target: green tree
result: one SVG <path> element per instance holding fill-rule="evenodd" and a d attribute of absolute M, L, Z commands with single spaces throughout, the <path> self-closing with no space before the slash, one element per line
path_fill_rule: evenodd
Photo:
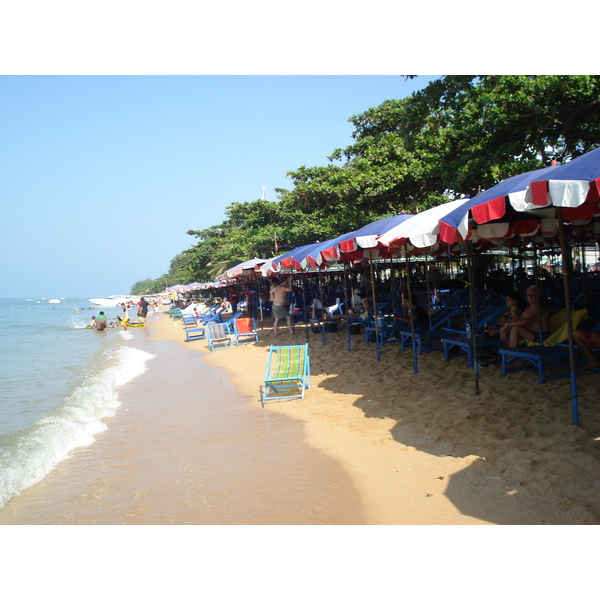
<path fill-rule="evenodd" d="M 343 164 L 312 168 L 304 166 L 288 173 L 295 186 L 288 194 L 290 202 L 305 211 L 318 210 L 323 202 L 336 204 L 338 209 L 351 214 L 358 209 L 382 216 L 404 209 L 410 212 L 444 202 L 462 194 L 474 194 L 514 174 L 549 164 L 551 160 L 563 161 L 593 149 L 600 143 L 600 76 L 446 76 L 430 83 L 427 87 L 404 99 L 387 101 L 349 119 L 354 127 L 354 144 L 334 151 L 329 157 L 331 163 L 339 161 Z"/>

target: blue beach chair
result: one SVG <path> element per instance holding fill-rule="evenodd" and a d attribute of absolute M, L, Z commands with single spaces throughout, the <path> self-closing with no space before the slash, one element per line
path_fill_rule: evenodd
<path fill-rule="evenodd" d="M 261 400 L 263 408 L 266 401 L 279 399 L 304 398 L 305 389 L 310 388 L 310 371 L 308 351 L 308 344 L 293 346 L 270 346 Z"/>
<path fill-rule="evenodd" d="M 215 323 L 222 323 L 223 321 L 221 314 L 227 310 L 219 305 L 214 305 L 209 311 L 201 316 L 199 320 L 202 324 Z"/>
<path fill-rule="evenodd" d="M 211 351 L 222 348 L 233 347 L 233 342 L 227 326 L 223 323 L 210 323 L 206 325 L 206 330 L 208 346 Z"/>
<path fill-rule="evenodd" d="M 229 333 L 233 334 L 234 332 L 234 324 L 235 320 L 241 317 L 242 317 L 243 313 L 241 312 L 235 312 L 229 319 L 222 321 L 226 326 L 229 332 Z"/>

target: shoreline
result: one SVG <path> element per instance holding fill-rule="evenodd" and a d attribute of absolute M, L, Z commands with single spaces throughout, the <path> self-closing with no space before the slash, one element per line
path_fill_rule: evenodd
<path fill-rule="evenodd" d="M 171 340 L 151 340 L 152 322 L 161 320 L 151 318 L 148 327 L 136 330 L 126 343 L 152 355 L 144 372 L 118 388 L 118 408 L 115 415 L 103 419 L 106 426 L 90 444 L 76 448 L 40 481 L 13 497 L 0 512 L 0 525 L 275 525 L 360 524 L 364 522 L 361 505 L 348 477 L 335 461 L 307 445 L 301 422 L 280 415 L 255 411 L 245 406 L 248 399 L 232 384 L 224 371 L 206 364 L 197 353 L 189 352 Z"/>
<path fill-rule="evenodd" d="M 312 387 L 306 391 L 305 398 L 268 403 L 261 409 L 259 390 L 263 380 L 269 343 L 304 343 L 307 338 L 302 326 L 296 326 L 296 336 L 282 329 L 275 340 L 271 328 L 259 329 L 259 342 L 210 353 L 204 340 L 186 343 L 181 323 L 171 321 L 165 313 L 151 323 L 152 339 L 172 339 L 188 350 L 200 352 L 204 361 L 229 373 L 232 382 L 248 400 L 247 406 L 279 414 L 304 422 L 307 443 L 337 461 L 350 477 L 362 503 L 367 524 L 599 524 L 600 510 L 596 477 L 600 464 L 597 440 L 600 425 L 595 376 L 579 377 L 581 392 L 590 402 L 582 401 L 582 420 L 587 430 L 570 425 L 568 379 L 540 386 L 532 373 L 524 372 L 505 378 L 493 367 L 480 374 L 481 395 L 471 393 L 472 373 L 462 356 L 445 363 L 439 352 L 419 356 L 419 374 L 414 376 L 411 351 L 401 352 L 398 344 L 388 345 L 382 350 L 381 363 L 376 362 L 374 344 L 366 345 L 362 336 L 352 336 L 352 353 L 347 353 L 345 332 L 329 333 L 324 347 L 321 336 L 308 335 Z"/>

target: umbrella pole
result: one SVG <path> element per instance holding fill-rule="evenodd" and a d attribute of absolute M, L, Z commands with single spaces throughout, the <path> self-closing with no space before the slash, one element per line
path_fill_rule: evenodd
<path fill-rule="evenodd" d="M 350 297 L 348 294 L 348 281 L 346 269 L 346 265 L 344 265 L 344 274 L 345 300 L 346 323 L 347 335 L 347 343 L 348 353 L 352 352 L 351 351 L 351 339 L 350 335 L 349 312 Z"/>
<path fill-rule="evenodd" d="M 428 259 L 425 262 L 425 276 L 426 280 L 427 298 L 427 307 L 429 318 L 429 327 L 431 328 L 432 311 L 431 302 L 431 296 L 429 276 L 429 270 Z M 425 256 L 426 260 L 428 258 L 428 254 L 426 250 Z"/>
<path fill-rule="evenodd" d="M 412 295 L 411 272 L 409 264 L 409 254 L 407 248 L 407 244 L 406 242 L 404 248 L 405 254 L 406 268 L 408 301 L 410 308 L 410 325 L 412 341 L 413 361 L 413 366 L 414 374 L 418 374 L 418 361 L 416 349 L 415 330 L 414 316 L 412 308 Z"/>
<path fill-rule="evenodd" d="M 321 324 L 322 329 L 322 333 L 323 345 L 326 345 L 327 343 L 325 328 L 325 308 L 323 304 L 323 299 L 322 280 L 321 273 L 319 273 L 319 289 L 321 305 L 321 309 L 322 313 L 321 318 L 322 326 Z"/>
<path fill-rule="evenodd" d="M 557 207 L 557 212 L 559 235 L 562 257 L 563 256 L 561 273 L 563 278 L 563 282 L 565 297 L 565 305 L 569 345 L 569 356 L 571 377 L 572 416 L 574 425 L 579 425 L 577 385 L 576 380 L 575 349 L 571 312 L 571 300 L 569 276 L 571 271 L 571 265 L 569 260 L 565 265 L 565 260 L 568 256 L 564 228 L 563 216 L 561 207 Z"/>
<path fill-rule="evenodd" d="M 308 342 L 309 338 L 309 335 L 307 323 L 307 317 L 306 294 L 306 278 L 303 278 L 302 282 L 303 292 L 302 290 L 303 296 L 303 303 L 304 321 L 305 329 L 306 341 Z"/>
<path fill-rule="evenodd" d="M 537 251 L 537 247 L 533 244 L 533 253 L 534 275 L 534 286 L 535 286 L 538 303 L 541 303 L 541 299 L 539 282 L 538 267 Z M 542 319 L 540 310 L 538 312 L 538 341 L 540 346 L 544 345 L 543 344 Z"/>
<path fill-rule="evenodd" d="M 587 287 L 586 281 L 587 279 L 587 269 L 585 257 L 586 257 L 585 248 L 585 242 L 584 237 L 582 232 L 581 235 L 581 241 L 580 245 L 581 251 L 581 279 L 582 285 L 583 303 L 583 307 L 588 310 Z M 572 307 L 575 308 L 575 306 Z"/>
<path fill-rule="evenodd" d="M 472 331 L 473 353 L 473 357 L 475 380 L 475 395 L 480 395 L 479 384 L 479 374 L 478 355 L 477 338 L 478 334 L 477 319 L 477 302 L 475 286 L 475 275 L 473 261 L 472 243 L 469 239 L 467 242 L 467 248 L 469 289 L 471 308 Z"/>
<path fill-rule="evenodd" d="M 373 263 L 370 257 L 368 259 L 369 263 L 371 278 L 371 286 L 373 299 L 374 315 L 375 330 L 376 338 L 376 344 L 377 362 L 380 362 L 381 358 L 380 357 L 379 334 L 378 322 L 377 315 L 377 307 L 375 290 L 374 271 Z"/>
<path fill-rule="evenodd" d="M 292 266 L 290 273 L 290 281 L 292 289 L 292 296 L 290 305 L 291 315 L 291 319 L 292 333 L 295 334 L 295 301 L 293 287 L 293 278 L 294 270 Z"/>

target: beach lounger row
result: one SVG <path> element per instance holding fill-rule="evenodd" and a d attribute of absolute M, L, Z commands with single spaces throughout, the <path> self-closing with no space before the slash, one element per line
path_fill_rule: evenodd
<path fill-rule="evenodd" d="M 226 348 L 258 341 L 258 332 L 254 318 L 247 318 L 241 317 L 242 313 L 238 312 L 229 319 L 221 323 L 209 323 L 202 327 L 185 330 L 187 342 L 202 339 L 206 339 L 210 350 L 214 351 L 221 348 Z"/>

